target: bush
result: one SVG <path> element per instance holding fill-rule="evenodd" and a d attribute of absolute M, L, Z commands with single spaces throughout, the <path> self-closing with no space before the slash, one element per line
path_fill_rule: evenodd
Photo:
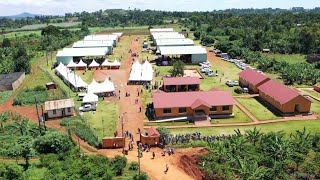
<path fill-rule="evenodd" d="M 57 131 L 55 132 L 50 132 L 46 134 L 43 136 L 38 137 L 35 141 L 34 145 L 36 150 L 40 153 L 45 153 L 43 154 L 52 153 L 59 153 L 66 152 L 70 150 L 71 150 L 74 145 L 68 136 L 68 135 L 62 132 Z"/>
<path fill-rule="evenodd" d="M 149 178 L 147 174 L 143 172 L 141 172 L 140 177 L 139 179 L 139 174 L 136 174 L 133 178 L 133 180 L 149 180 Z"/>
<path fill-rule="evenodd" d="M 2 163 L 4 162 L 0 163 L 0 176 L 2 180 L 2 178 L 5 179 L 14 179 L 19 180 L 17 179 L 22 179 L 23 170 L 21 166 L 20 166 L 15 163 Z"/>
<path fill-rule="evenodd" d="M 125 157 L 117 155 L 114 160 L 113 162 L 113 166 L 114 170 L 115 171 L 117 176 L 123 175 L 122 174 L 122 172 L 124 168 L 125 168 L 127 163 L 127 159 Z"/>
<path fill-rule="evenodd" d="M 139 164 L 136 162 L 132 162 L 130 165 L 129 170 L 133 171 L 137 171 L 139 168 Z"/>

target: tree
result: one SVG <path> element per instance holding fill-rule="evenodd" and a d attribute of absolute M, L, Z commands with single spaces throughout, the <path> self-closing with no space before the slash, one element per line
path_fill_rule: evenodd
<path fill-rule="evenodd" d="M 200 31 L 195 31 L 194 34 L 195 39 L 198 40 L 200 39 L 201 35 Z"/>
<path fill-rule="evenodd" d="M 19 152 L 20 152 L 19 156 L 24 158 L 25 160 L 25 169 L 29 169 L 28 168 L 30 164 L 29 162 L 30 158 L 34 156 L 35 154 L 35 152 L 33 148 L 33 138 L 30 136 L 22 136 L 17 140 L 17 144 L 20 150 Z"/>
<path fill-rule="evenodd" d="M 185 65 L 182 61 L 178 60 L 176 61 L 174 61 L 173 64 L 173 69 L 169 70 L 169 73 L 170 71 L 172 77 L 183 76 L 184 74 Z"/>
<path fill-rule="evenodd" d="M 4 48 L 7 47 L 11 47 L 11 42 L 9 38 L 4 38 L 2 44 L 3 49 Z"/>
<path fill-rule="evenodd" d="M 125 157 L 117 155 L 113 161 L 113 168 L 116 173 L 117 176 L 122 175 L 122 172 L 125 167 L 126 167 L 127 159 Z"/>
<path fill-rule="evenodd" d="M 51 153 L 61 153 L 66 152 L 72 149 L 73 145 L 74 146 L 67 134 L 60 132 L 56 131 L 58 132 L 50 132 L 46 134 L 43 136 L 39 136 L 35 141 L 34 146 L 36 150 L 40 153 L 46 153 L 44 154 Z"/>
<path fill-rule="evenodd" d="M 17 164 L 13 163 L 8 163 L 0 162 L 0 177 L 4 179 L 13 179 L 17 180 L 22 179 L 23 172 L 22 167 Z"/>
<path fill-rule="evenodd" d="M 50 26 L 46 26 L 41 32 L 41 35 L 43 36 L 54 35 L 52 36 L 57 36 L 61 33 L 60 32 L 59 28 L 52 25 L 48 25 Z"/>

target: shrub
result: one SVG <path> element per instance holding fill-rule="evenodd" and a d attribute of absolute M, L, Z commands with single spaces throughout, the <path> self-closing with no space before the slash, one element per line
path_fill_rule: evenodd
<path fill-rule="evenodd" d="M 44 103 L 47 99 L 48 94 L 46 89 L 40 86 L 38 86 L 33 89 L 28 89 L 28 88 L 19 93 L 14 99 L 14 105 L 20 105 L 35 104 L 35 97 L 37 97 L 37 102 L 40 103 Z"/>
<path fill-rule="evenodd" d="M 149 180 L 149 179 L 148 175 L 144 172 L 142 172 L 140 173 L 140 177 L 139 179 L 139 174 L 136 174 L 133 178 L 133 180 Z"/>
<path fill-rule="evenodd" d="M 129 170 L 133 171 L 137 171 L 139 168 L 139 164 L 136 162 L 132 162 L 130 165 Z"/>
<path fill-rule="evenodd" d="M 20 166 L 15 163 L 2 163 L 4 162 L 0 163 L 0 176 L 2 180 L 2 178 L 5 179 L 22 179 L 23 170 L 21 166 Z"/>
<path fill-rule="evenodd" d="M 40 153 L 45 153 L 43 154 L 52 153 L 60 153 L 68 151 L 72 149 L 73 145 L 72 141 L 70 139 L 66 133 L 60 132 L 56 131 L 58 132 L 50 132 L 46 134 L 43 136 L 38 137 L 35 141 L 34 145 L 36 150 Z"/>
<path fill-rule="evenodd" d="M 118 176 L 122 175 L 122 172 L 124 168 L 125 168 L 127 163 L 127 159 L 125 157 L 117 155 L 113 161 L 113 168 L 116 173 L 117 177 Z"/>

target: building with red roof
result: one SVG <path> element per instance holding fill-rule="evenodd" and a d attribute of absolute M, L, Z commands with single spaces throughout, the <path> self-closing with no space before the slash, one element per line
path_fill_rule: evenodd
<path fill-rule="evenodd" d="M 157 129 L 156 129 L 152 127 L 148 129 L 146 134 L 140 134 L 140 141 L 143 145 L 146 144 L 150 145 L 151 146 L 158 146 L 160 142 L 160 134 Z"/>
<path fill-rule="evenodd" d="M 229 91 L 193 91 L 191 92 L 171 92 L 173 93 L 158 92 L 153 94 L 153 104 L 156 118 L 172 117 L 189 117 L 226 116 L 233 116 L 233 106 L 236 102 L 235 100 Z"/>
<path fill-rule="evenodd" d="M 199 91 L 200 89 L 200 79 L 197 77 L 175 77 L 173 78 L 164 78 L 163 83 L 163 88 L 165 92 L 178 92 L 195 91 Z"/>
<path fill-rule="evenodd" d="M 244 70 L 239 74 L 239 82 L 240 86 L 244 87 L 248 87 L 250 91 L 254 93 L 258 93 L 259 92 L 258 87 L 265 83 L 266 82 L 270 80 L 268 77 L 252 69 L 248 68 Z"/>
<path fill-rule="evenodd" d="M 260 98 L 261 98 L 276 108 L 281 112 L 285 114 L 290 113 L 306 113 L 310 112 L 311 105 L 311 101 L 300 94 L 295 90 L 285 86 L 272 80 L 269 80 L 258 87 L 259 93 Z"/>

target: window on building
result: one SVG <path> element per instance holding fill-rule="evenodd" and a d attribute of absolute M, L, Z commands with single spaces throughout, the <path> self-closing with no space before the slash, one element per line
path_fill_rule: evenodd
<path fill-rule="evenodd" d="M 187 111 L 187 109 L 185 108 L 179 108 L 179 113 L 186 113 Z"/>
<path fill-rule="evenodd" d="M 69 108 L 71 107 L 67 108 L 67 112 L 71 113 L 69 112 L 71 112 L 71 108 Z"/>
<path fill-rule="evenodd" d="M 53 114 L 57 114 L 56 110 L 53 110 Z"/>
<path fill-rule="evenodd" d="M 171 108 L 165 108 L 164 110 L 163 108 L 163 113 L 166 114 L 171 114 Z"/>
<path fill-rule="evenodd" d="M 211 112 L 216 112 L 217 111 L 217 107 L 216 106 L 212 106 L 210 109 Z"/>
<path fill-rule="evenodd" d="M 230 107 L 229 109 L 229 106 L 223 106 L 222 110 L 225 111 L 229 111 Z"/>

